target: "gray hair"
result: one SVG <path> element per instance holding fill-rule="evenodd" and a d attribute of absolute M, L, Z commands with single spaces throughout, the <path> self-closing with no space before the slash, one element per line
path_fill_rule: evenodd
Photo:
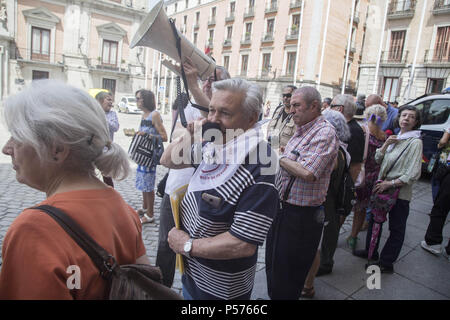
<path fill-rule="evenodd" d="M 51 161 L 51 151 L 54 146 L 65 145 L 70 148 L 70 153 L 64 164 L 66 170 L 95 174 L 95 168 L 99 169 L 103 175 L 118 179 L 125 179 L 130 170 L 127 154 L 120 146 L 110 141 L 109 131 L 104 111 L 96 100 L 86 92 L 58 81 L 50 80 L 33 81 L 30 86 L 18 94 L 10 97 L 4 101 L 4 118 L 8 129 L 14 139 L 34 148 L 41 162 Z"/>
<path fill-rule="evenodd" d="M 303 99 L 309 108 L 309 106 L 311 106 L 314 101 L 318 102 L 319 111 L 322 103 L 322 99 L 320 94 L 318 90 L 313 87 L 309 86 L 305 86 L 298 89 L 293 92 L 293 95 L 297 95 L 301 94 Z"/>
<path fill-rule="evenodd" d="M 242 106 L 244 110 L 244 114 L 248 116 L 255 114 L 258 118 L 262 111 L 263 99 L 263 95 L 260 86 L 256 84 L 240 78 L 230 78 L 232 79 L 223 80 L 215 82 L 212 85 L 213 93 L 220 90 L 228 91 L 243 94 L 244 98 L 242 102 Z"/>
<path fill-rule="evenodd" d="M 353 96 L 346 94 L 340 94 L 335 96 L 332 102 L 332 105 L 342 105 L 343 107 L 343 112 L 342 112 L 346 118 L 353 118 L 356 112 L 357 107 L 355 102 Z"/>
<path fill-rule="evenodd" d="M 342 113 L 334 110 L 328 109 L 323 112 L 323 117 L 327 120 L 335 127 L 336 133 L 340 141 L 345 142 L 349 141 L 351 134 L 346 120 Z"/>
<path fill-rule="evenodd" d="M 364 114 L 364 119 L 366 119 L 368 121 L 373 121 L 376 125 L 376 121 L 371 120 L 373 115 L 374 115 L 380 118 L 383 122 L 386 121 L 387 117 L 387 115 L 386 108 L 383 106 L 379 104 L 375 104 L 365 109 Z"/>
<path fill-rule="evenodd" d="M 103 103 L 104 99 L 108 96 L 112 96 L 112 93 L 108 91 L 100 91 L 100 92 L 96 94 L 95 99 L 101 103 Z"/>
<path fill-rule="evenodd" d="M 222 66 L 216 66 L 216 70 L 219 71 L 220 71 L 220 75 L 218 75 L 218 77 L 217 81 L 224 80 L 232 78 L 231 77 L 228 71 Z"/>

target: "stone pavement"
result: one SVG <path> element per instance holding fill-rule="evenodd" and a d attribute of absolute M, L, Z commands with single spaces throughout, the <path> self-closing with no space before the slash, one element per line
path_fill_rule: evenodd
<path fill-rule="evenodd" d="M 351 299 L 362 300 L 381 299 L 385 300 L 400 299 L 404 300 L 417 299 L 446 300 L 450 299 L 450 262 L 443 256 L 434 256 L 423 250 L 420 246 L 420 242 L 423 238 L 429 221 L 428 214 L 432 208 L 431 189 L 428 179 L 422 179 L 413 187 L 413 198 L 410 205 L 410 215 L 408 219 L 405 242 L 398 261 L 395 265 L 395 273 L 391 275 L 381 274 L 381 289 L 369 290 L 366 285 L 369 274 L 365 273 L 364 266 L 367 261 L 353 256 L 350 249 L 346 246 L 345 239 L 350 234 L 352 216 L 351 214 L 342 228 L 335 256 L 335 266 L 332 274 L 323 276 L 316 279 L 315 284 L 316 295 L 314 299 L 327 300 L 340 300 Z M 34 205 L 43 200 L 44 194 L 19 183 L 15 179 L 15 173 L 11 166 L 9 157 L 0 155 L 0 246 L 9 226 L 23 209 Z M 153 264 L 155 263 L 158 237 L 160 197 L 155 197 L 155 223 L 143 225 L 143 235 L 148 255 Z M 142 198 L 141 193 L 136 191 L 134 185 L 135 171 L 125 180 L 115 182 L 116 188 L 130 205 L 136 209 L 141 206 Z M 265 276 L 264 247 L 259 248 L 257 271 L 252 299 L 268 299 Z M 137 115 L 133 116 L 119 114 L 120 123 L 138 123 L 139 119 Z M 130 141 L 121 131 L 116 134 L 118 143 L 127 148 Z M 450 236 L 450 216 L 444 228 L 444 243 L 446 244 Z M 180 276 L 177 270 L 174 283 L 173 289 L 180 292 L 181 288 Z M 0 123 L 0 142 L 2 147 L 8 136 Z M 382 236 L 381 247 L 385 244 L 389 230 L 386 222 Z M 157 170 L 157 182 L 164 176 L 166 169 L 160 166 Z M 362 248 L 365 237 L 365 232 L 360 232 L 358 248 Z M 165 124 L 171 120 L 166 114 L 163 118 Z M 123 129 L 131 126 L 123 125 Z M 133 168 L 137 167 L 132 163 Z"/>

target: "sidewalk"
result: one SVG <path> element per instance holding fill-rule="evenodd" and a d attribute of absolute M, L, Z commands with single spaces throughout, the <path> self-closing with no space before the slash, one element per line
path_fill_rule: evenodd
<path fill-rule="evenodd" d="M 348 299 L 363 300 L 379 299 L 388 300 L 398 299 L 407 300 L 422 299 L 427 300 L 450 299 L 450 262 L 442 256 L 436 257 L 420 248 L 420 243 L 423 239 L 429 220 L 428 214 L 432 208 L 431 187 L 428 180 L 423 179 L 414 185 L 413 192 L 413 199 L 410 205 L 410 214 L 407 224 L 406 236 L 399 260 L 395 265 L 395 273 L 391 275 L 381 274 L 381 289 L 368 290 L 366 283 L 370 275 L 365 273 L 365 260 L 353 256 L 345 241 L 351 229 L 352 215 L 348 218 L 342 228 L 335 256 L 335 265 L 332 274 L 326 275 L 316 279 L 315 286 L 316 295 L 314 299 L 321 300 L 344 300 Z M 0 246 L 9 226 L 23 209 L 34 205 L 44 199 L 44 194 L 19 183 L 15 179 L 15 173 L 11 165 L 10 158 L 2 155 L 0 159 Z M 155 196 L 155 223 L 143 225 L 143 236 L 145 245 L 152 264 L 155 264 L 158 238 L 159 218 L 159 209 L 161 198 Z M 135 169 L 126 180 L 115 182 L 116 188 L 133 208 L 141 207 L 142 195 L 135 188 Z M 252 299 L 268 299 L 266 286 L 264 256 L 264 247 L 259 248 L 257 271 Z M 115 139 L 126 151 L 132 138 L 125 137 L 121 129 L 116 135 Z M 450 215 L 444 228 L 444 243 L 446 244 L 450 236 Z M 177 270 L 173 287 L 175 291 L 181 292 L 181 278 Z M 9 136 L 0 124 L 0 141 L 2 146 Z M 388 235 L 388 224 L 385 223 L 380 248 L 384 245 Z M 163 177 L 167 169 L 158 165 L 157 174 L 157 182 Z M 362 232 L 359 236 L 358 248 L 362 248 L 366 233 Z M 164 114 L 163 118 L 167 129 L 166 122 L 170 122 L 170 116 Z M 125 116 L 118 114 L 121 124 L 126 122 Z M 130 118 L 130 123 L 137 124 L 139 118 Z M 132 164 L 133 169 L 137 166 Z M 128 127 L 124 124 L 122 128 Z"/>

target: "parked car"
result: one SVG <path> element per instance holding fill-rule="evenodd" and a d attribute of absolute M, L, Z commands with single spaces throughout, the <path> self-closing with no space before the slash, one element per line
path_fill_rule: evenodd
<path fill-rule="evenodd" d="M 445 91 L 441 94 L 428 95 L 422 96 L 408 103 L 409 105 L 413 105 L 421 111 L 422 121 L 422 125 L 420 129 L 422 131 L 423 149 L 423 169 L 425 169 L 432 155 L 437 152 L 437 145 L 443 134 L 445 129 L 450 126 L 450 91 Z"/>
<path fill-rule="evenodd" d="M 141 111 L 137 106 L 136 102 L 136 98 L 133 96 L 123 96 L 118 104 L 118 110 L 119 112 L 132 113 L 142 113 L 142 109 Z"/>

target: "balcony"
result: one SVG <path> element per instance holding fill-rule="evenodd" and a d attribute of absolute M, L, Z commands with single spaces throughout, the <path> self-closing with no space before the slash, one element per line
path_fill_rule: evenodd
<path fill-rule="evenodd" d="M 298 28 L 291 28 L 290 32 L 289 29 L 286 34 L 286 39 L 287 41 L 292 40 L 298 40 Z"/>
<path fill-rule="evenodd" d="M 253 18 L 255 14 L 254 13 L 254 7 L 249 7 L 245 10 L 244 15 L 244 19 L 251 18 Z"/>
<path fill-rule="evenodd" d="M 210 17 L 210 19 L 208 21 L 208 27 L 213 26 L 216 24 L 216 17 L 214 16 L 215 17 Z"/>
<path fill-rule="evenodd" d="M 294 0 L 292 1 L 291 1 L 290 5 L 290 9 L 294 9 L 301 8 L 302 4 L 302 1 L 300 0 Z"/>
<path fill-rule="evenodd" d="M 402 51 L 404 52 L 398 51 L 383 51 L 382 53 L 381 60 L 381 64 L 388 65 L 401 65 L 406 64 L 409 52 L 410 51 Z"/>
<path fill-rule="evenodd" d="M 432 12 L 434 14 L 432 15 L 437 15 L 450 14 L 450 1 L 446 0 L 435 0 Z"/>
<path fill-rule="evenodd" d="M 411 18 L 414 16 L 416 4 L 416 0 L 394 0 L 390 2 L 388 10 L 388 19 L 402 19 Z"/>
<path fill-rule="evenodd" d="M 265 14 L 268 14 L 277 12 L 278 8 L 277 2 L 273 2 L 271 3 L 270 3 L 268 7 L 265 10 Z"/>
<path fill-rule="evenodd" d="M 193 26 L 193 30 L 195 31 L 199 29 L 199 24 L 197 23 L 196 22 Z"/>
<path fill-rule="evenodd" d="M 357 11 L 354 12 L 353 23 L 358 24 L 359 24 L 360 20 L 360 13 Z M 350 21 L 351 19 L 351 14 L 349 19 Z"/>
<path fill-rule="evenodd" d="M 244 38 L 245 39 L 242 39 L 240 43 L 242 44 L 240 45 L 250 45 L 251 43 L 251 37 L 246 35 Z"/>
<path fill-rule="evenodd" d="M 228 22 L 233 22 L 235 19 L 234 11 L 233 13 L 229 13 L 227 17 L 225 19 L 226 24 Z"/>
<path fill-rule="evenodd" d="M 262 38 L 261 42 L 264 43 L 269 43 L 274 41 L 274 37 L 273 32 L 271 33 L 266 33 Z"/>
<path fill-rule="evenodd" d="M 223 45 L 223 47 L 230 47 L 232 44 L 231 39 L 225 39 Z"/>
<path fill-rule="evenodd" d="M 436 51 L 434 50 L 427 50 L 425 51 L 424 60 L 424 64 L 429 65 L 427 66 L 433 65 L 439 67 L 449 67 L 450 65 L 450 55 L 445 55 L 445 51 L 443 50 Z"/>

